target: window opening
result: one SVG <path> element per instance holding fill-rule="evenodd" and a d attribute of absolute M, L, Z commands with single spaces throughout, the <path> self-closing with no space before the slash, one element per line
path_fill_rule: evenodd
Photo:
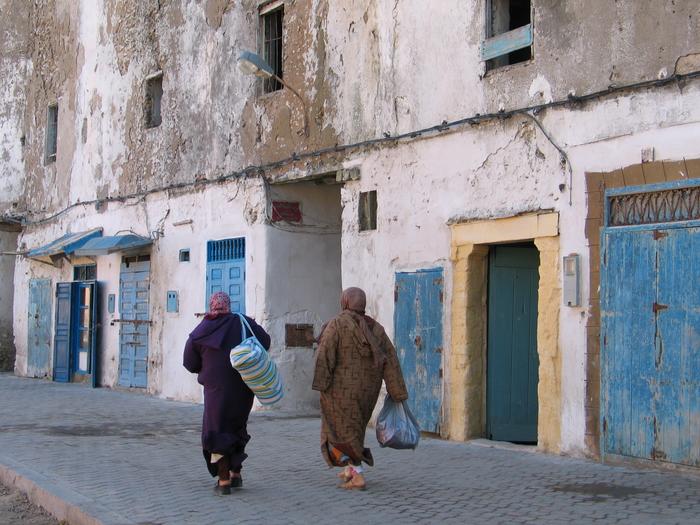
<path fill-rule="evenodd" d="M 283 57 L 283 19 L 284 9 L 281 3 L 279 7 L 261 12 L 261 17 L 263 48 L 263 58 L 272 68 L 276 77 L 283 78 L 283 69 L 282 65 Z M 282 84 L 274 77 L 263 80 L 263 93 L 269 93 L 282 89 Z"/>
<path fill-rule="evenodd" d="M 162 121 L 161 112 L 161 104 L 163 92 L 162 81 L 162 74 L 156 74 L 158 75 L 147 78 L 145 109 L 146 128 L 159 127 Z"/>
<path fill-rule="evenodd" d="M 91 281 L 96 280 L 96 264 L 90 264 L 88 265 L 78 265 L 74 266 L 73 279 L 75 281 Z"/>
<path fill-rule="evenodd" d="M 376 230 L 377 226 L 377 194 L 376 190 L 360 193 L 359 208 L 359 230 L 361 231 Z"/>
<path fill-rule="evenodd" d="M 181 249 L 179 252 L 179 261 L 182 262 L 189 262 L 190 260 L 190 250 L 188 249 Z"/>
<path fill-rule="evenodd" d="M 48 107 L 47 116 L 46 142 L 45 155 L 46 164 L 47 163 L 55 162 L 57 153 L 57 134 L 58 112 L 58 105 L 52 105 Z"/>
<path fill-rule="evenodd" d="M 487 23 L 486 32 L 487 38 L 482 44 L 481 50 L 482 60 L 486 61 L 487 70 L 530 60 L 532 56 L 531 0 L 487 0 L 487 12 L 486 17 Z"/>
<path fill-rule="evenodd" d="M 214 241 L 207 241 L 207 262 L 216 262 L 240 259 L 245 259 L 245 238 L 233 238 Z"/>

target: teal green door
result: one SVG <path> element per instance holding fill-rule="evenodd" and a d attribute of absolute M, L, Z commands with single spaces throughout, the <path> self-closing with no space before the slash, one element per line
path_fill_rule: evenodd
<path fill-rule="evenodd" d="M 491 249 L 489 267 L 487 370 L 487 434 L 492 440 L 531 443 L 537 443 L 537 416 L 538 410 L 537 387 L 538 383 L 537 326 L 537 314 L 539 253 L 533 245 L 495 246 Z"/>

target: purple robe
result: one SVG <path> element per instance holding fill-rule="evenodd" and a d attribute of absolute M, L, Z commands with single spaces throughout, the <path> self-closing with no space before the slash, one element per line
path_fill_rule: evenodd
<path fill-rule="evenodd" d="M 252 407 L 254 395 L 242 379 L 239 373 L 231 366 L 229 358 L 230 350 L 242 341 L 240 320 L 236 314 L 223 314 L 214 319 L 204 319 L 190 335 L 184 350 L 183 366 L 192 373 L 198 373 L 198 382 L 204 386 L 204 411 L 202 429 L 202 445 L 207 466 L 213 477 L 217 475 L 217 465 L 210 463 L 211 453 L 221 454 L 229 458 L 232 471 L 239 472 L 246 457 L 245 447 L 250 438 L 247 432 L 247 421 Z M 258 340 L 267 350 L 270 346 L 270 336 L 253 319 L 245 316 Z M 246 328 L 246 337 L 250 336 Z"/>

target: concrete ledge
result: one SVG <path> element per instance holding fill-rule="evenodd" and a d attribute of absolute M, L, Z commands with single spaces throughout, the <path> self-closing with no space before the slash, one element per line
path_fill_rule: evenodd
<path fill-rule="evenodd" d="M 9 458 L 0 455 L 0 481 L 8 487 L 12 487 L 24 493 L 31 502 L 43 508 L 60 521 L 64 521 L 71 525 L 135 525 L 134 522 L 114 513 L 92 500 L 66 487 L 61 482 L 54 482 L 40 474 L 17 463 Z"/>

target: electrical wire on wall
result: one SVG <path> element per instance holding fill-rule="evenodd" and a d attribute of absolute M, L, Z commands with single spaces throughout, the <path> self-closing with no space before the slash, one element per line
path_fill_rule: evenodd
<path fill-rule="evenodd" d="M 294 153 L 289 157 L 265 164 L 251 166 L 219 177 L 174 183 L 124 195 L 118 195 L 72 203 L 59 211 L 45 217 L 35 220 L 24 218 L 23 225 L 39 225 L 55 220 L 77 206 L 101 206 L 106 203 L 121 202 L 136 198 L 144 199 L 149 195 L 174 190 L 225 183 L 232 180 L 245 179 L 252 177 L 259 177 L 269 184 L 266 174 L 306 159 L 315 159 L 327 154 L 350 152 L 386 144 L 394 144 L 438 136 L 444 132 L 465 126 L 473 126 L 496 121 L 501 121 L 519 115 L 523 115 L 533 120 L 546 137 L 558 151 L 568 167 L 570 181 L 569 194 L 569 205 L 572 201 L 571 188 L 573 181 L 572 168 L 566 153 L 544 128 L 535 115 L 545 109 L 566 107 L 577 108 L 588 102 L 624 92 L 665 86 L 675 83 L 679 85 L 700 78 L 700 71 L 695 71 L 685 74 L 677 74 L 664 78 L 643 81 L 616 86 L 612 85 L 605 89 L 579 96 L 570 95 L 565 99 L 504 111 L 475 115 L 448 122 L 448 120 L 436 125 L 395 135 L 385 134 L 383 136 L 358 142 L 332 146 L 302 153 Z M 266 217 L 269 221 L 269 210 L 265 209 Z"/>

